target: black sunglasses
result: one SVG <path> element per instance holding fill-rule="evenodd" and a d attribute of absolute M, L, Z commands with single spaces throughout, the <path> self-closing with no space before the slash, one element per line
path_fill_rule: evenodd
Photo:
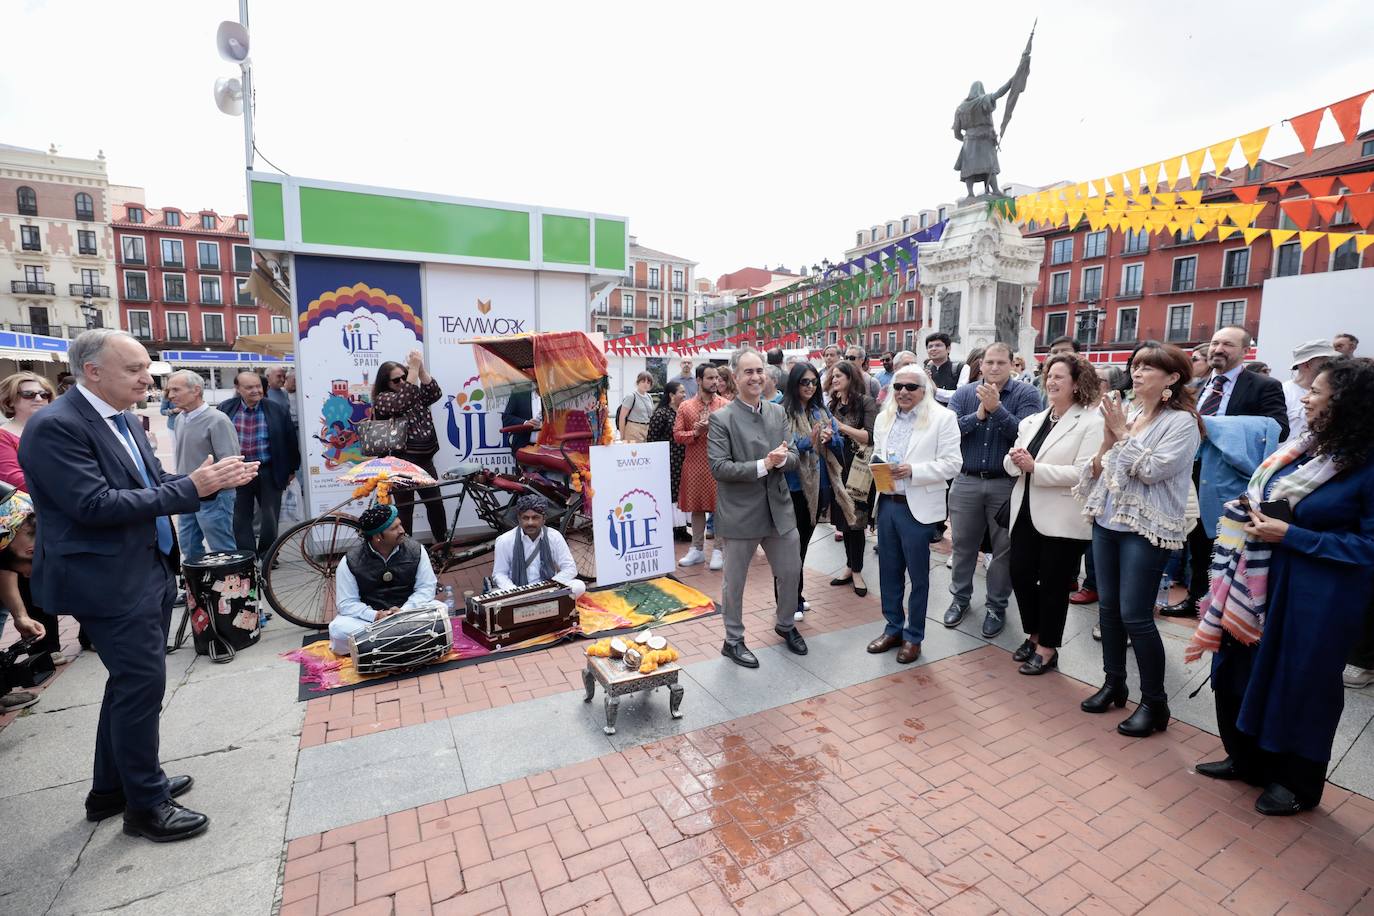
<path fill-rule="evenodd" d="M 35 399 L 50 400 L 52 396 L 45 390 L 39 390 L 37 391 L 20 391 L 19 396 L 25 400 L 33 400 Z"/>
<path fill-rule="evenodd" d="M 849 361 L 857 361 L 861 359 L 861 357 L 857 355 L 848 355 L 844 358 Z"/>
<path fill-rule="evenodd" d="M 818 383 L 818 379 L 811 377 L 801 379 L 798 383 L 799 387 L 803 386 L 810 387 L 815 387 Z"/>
<path fill-rule="evenodd" d="M 890 387 L 895 390 L 913 392 L 923 389 L 924 386 L 918 383 L 899 383 L 893 382 Z"/>
<path fill-rule="evenodd" d="M 391 377 L 388 381 L 393 384 L 404 381 L 405 376 L 403 375 L 401 376 L 395 376 Z"/>

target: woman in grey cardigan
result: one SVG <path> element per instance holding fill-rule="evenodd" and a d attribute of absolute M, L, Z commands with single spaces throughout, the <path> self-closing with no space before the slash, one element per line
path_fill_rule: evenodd
<path fill-rule="evenodd" d="M 1126 683 L 1126 646 L 1129 633 L 1140 673 L 1142 699 L 1136 711 L 1116 727 L 1120 734 L 1142 738 L 1168 727 L 1169 713 L 1164 685 L 1165 651 L 1153 617 L 1154 600 L 1168 552 L 1184 546 L 1185 520 L 1193 460 L 1201 440 L 1201 428 L 1193 406 L 1193 390 L 1187 386 L 1191 373 L 1188 357 L 1176 347 L 1151 341 L 1139 347 L 1130 365 L 1135 395 L 1129 417 L 1115 391 L 1102 399 L 1104 438 L 1096 456 L 1084 469 L 1074 494 L 1084 501 L 1084 514 L 1093 520 L 1093 556 L 1097 577 L 1105 684 L 1080 707 L 1087 713 L 1105 713 L 1111 705 L 1123 707 L 1129 695 Z"/>

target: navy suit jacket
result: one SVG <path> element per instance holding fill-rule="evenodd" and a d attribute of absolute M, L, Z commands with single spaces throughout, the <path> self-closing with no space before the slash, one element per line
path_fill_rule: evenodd
<path fill-rule="evenodd" d="M 284 490 L 291 476 L 300 467 L 300 453 L 295 427 L 291 420 L 289 409 L 265 396 L 260 403 L 266 417 L 270 460 L 259 472 L 268 474 L 276 490 Z M 236 395 L 218 405 L 218 409 L 231 418 L 242 404 L 242 399 Z"/>
<path fill-rule="evenodd" d="M 1225 416 L 1252 416 L 1269 417 L 1275 420 L 1280 428 L 1279 441 L 1287 440 L 1290 432 L 1282 383 L 1275 379 L 1242 369 L 1238 376 L 1226 407 Z M 1199 393 L 1200 400 L 1206 397 L 1206 381 Z"/>
<path fill-rule="evenodd" d="M 144 433 L 137 416 L 126 412 L 131 434 L 142 455 L 152 486 L 146 487 L 132 459 L 111 428 L 75 386 L 27 422 L 18 453 L 38 521 L 32 585 L 35 602 L 49 612 L 84 617 L 115 617 L 146 610 L 137 606 L 154 576 L 166 576 L 165 562 L 157 549 L 156 517 L 196 512 L 201 503 L 190 477 L 165 474 Z"/>

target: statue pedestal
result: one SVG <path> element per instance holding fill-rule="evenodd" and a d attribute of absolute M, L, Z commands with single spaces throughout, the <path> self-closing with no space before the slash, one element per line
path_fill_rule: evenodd
<path fill-rule="evenodd" d="M 989 211 L 986 198 L 966 203 L 953 212 L 940 241 L 919 245 L 919 288 L 925 303 L 926 318 L 921 331 L 921 350 L 927 335 L 941 330 L 951 335 L 953 358 L 963 360 L 968 352 L 996 341 L 1006 342 L 1030 362 L 1037 336 L 1030 323 L 1032 297 L 1037 288 L 1045 244 L 1042 239 L 1024 239 L 1016 225 Z"/>

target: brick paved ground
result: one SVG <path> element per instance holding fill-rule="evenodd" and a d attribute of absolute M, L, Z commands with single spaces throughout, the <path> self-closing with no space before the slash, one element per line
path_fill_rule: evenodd
<path fill-rule="evenodd" d="M 1374 912 L 1374 802 L 1330 785 L 1320 810 L 1297 818 L 1267 820 L 1252 812 L 1255 789 L 1199 778 L 1189 765 L 1217 754 L 1218 739 L 1180 722 L 1147 741 L 1121 738 L 1112 729 L 1119 716 L 1089 717 L 1076 708 L 1090 688 L 1057 673 L 1033 680 L 1014 676 L 1006 652 L 992 647 L 635 749 L 290 842 L 286 857 L 282 914 L 367 913 L 679 913 L 1138 912 Z"/>

